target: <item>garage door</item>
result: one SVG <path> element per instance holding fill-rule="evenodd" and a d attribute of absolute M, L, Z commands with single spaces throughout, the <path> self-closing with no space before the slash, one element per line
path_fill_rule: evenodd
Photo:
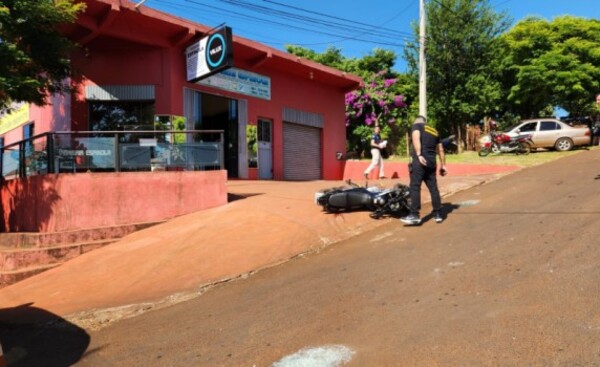
<path fill-rule="evenodd" d="M 314 180 L 321 179 L 321 129 L 287 122 L 283 122 L 283 129 L 284 177 L 287 180 Z"/>

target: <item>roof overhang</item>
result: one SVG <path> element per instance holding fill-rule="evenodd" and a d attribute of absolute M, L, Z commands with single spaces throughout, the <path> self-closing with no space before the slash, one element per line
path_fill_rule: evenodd
<path fill-rule="evenodd" d="M 96 42 L 104 43 L 107 39 L 133 43 L 158 48 L 172 48 L 183 47 L 207 34 L 212 28 L 144 6 L 138 6 L 129 0 L 83 0 L 87 9 L 80 15 L 74 24 L 62 25 L 61 32 L 84 48 Z M 262 68 L 281 71 L 321 83 L 338 87 L 344 91 L 356 90 L 361 81 L 359 77 L 307 60 L 250 40 L 233 35 L 234 63 L 246 65 L 252 68 Z"/>

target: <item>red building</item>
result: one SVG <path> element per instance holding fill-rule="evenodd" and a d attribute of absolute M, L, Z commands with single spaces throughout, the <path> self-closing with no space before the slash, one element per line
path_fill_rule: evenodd
<path fill-rule="evenodd" d="M 342 179 L 344 163 L 336 158 L 336 153 L 345 151 L 344 94 L 359 85 L 359 78 L 237 36 L 233 36 L 233 68 L 195 83 L 187 82 L 185 49 L 207 34 L 210 28 L 124 0 L 85 0 L 87 7 L 76 23 L 63 28 L 63 33 L 82 47 L 72 57 L 73 70 L 82 77 L 77 94 L 69 97 L 53 97 L 49 106 L 43 108 L 29 107 L 29 113 L 8 121 L 0 119 L 0 132 L 5 138 L 5 145 L 29 136 L 49 131 L 129 130 L 153 128 L 152 121 L 157 118 L 170 121 L 174 115 L 184 122 L 186 130 L 223 130 L 225 142 L 225 167 L 230 178 L 254 178 L 283 180 Z M 256 138 L 257 144 L 249 145 Z"/>
<path fill-rule="evenodd" d="M 15 178 L 2 184 L 2 232 L 56 232 L 158 221 L 199 210 L 225 204 L 227 200 L 226 178 L 292 180 L 343 179 L 344 163 L 337 154 L 345 152 L 344 94 L 360 86 L 359 78 L 237 36 L 234 28 L 231 43 L 233 67 L 196 82 L 188 81 L 187 48 L 207 36 L 208 27 L 123 0 L 84 0 L 87 7 L 74 24 L 64 26 L 60 31 L 81 46 L 71 57 L 78 92 L 70 96 L 50 96 L 48 106 L 38 107 L 25 104 L 10 114 L 0 116 L 0 135 L 3 139 L 2 173 L 5 178 Z M 141 131 L 177 140 L 177 130 L 218 130 L 219 161 L 216 170 L 202 170 L 173 167 L 179 172 L 145 172 L 134 158 L 129 164 L 126 152 L 147 152 L 149 144 L 157 148 L 157 139 L 140 139 L 124 147 L 117 144 L 119 131 Z M 75 135 L 85 131 L 94 131 L 95 147 L 59 146 L 61 136 L 68 136 L 68 144 L 79 145 L 93 139 Z M 31 143 L 13 143 L 40 135 L 46 139 L 46 145 Z M 99 133 L 115 132 L 115 138 L 98 138 Z M 198 134 L 200 142 L 204 144 L 204 135 Z"/>

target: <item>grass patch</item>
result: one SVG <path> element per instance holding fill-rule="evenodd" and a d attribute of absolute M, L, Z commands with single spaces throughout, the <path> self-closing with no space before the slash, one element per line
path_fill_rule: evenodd
<path fill-rule="evenodd" d="M 597 147 L 589 148 L 584 147 L 565 152 L 561 152 L 550 150 L 546 150 L 534 151 L 527 155 L 517 155 L 513 153 L 491 154 L 486 157 L 479 157 L 477 152 L 464 152 L 460 154 L 450 154 L 446 155 L 446 159 L 447 163 L 451 164 L 455 163 L 460 164 L 474 164 L 497 165 L 507 165 L 523 167 L 527 167 L 534 166 L 552 161 L 560 158 L 569 156 L 580 153 L 581 151 L 598 149 Z M 408 162 L 408 157 L 393 156 L 385 160 L 392 162 Z"/>

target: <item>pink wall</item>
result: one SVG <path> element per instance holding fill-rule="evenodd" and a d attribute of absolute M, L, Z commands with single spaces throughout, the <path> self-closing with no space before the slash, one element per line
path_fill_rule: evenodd
<path fill-rule="evenodd" d="M 477 165 L 456 163 L 446 165 L 450 176 L 461 176 L 481 174 L 490 174 L 510 172 L 520 169 L 518 166 L 502 165 Z M 364 171 L 369 165 L 371 161 L 363 160 L 350 160 L 345 162 L 345 167 L 343 177 L 344 181 L 350 179 L 354 181 L 359 181 L 364 180 Z M 409 182 L 410 179 L 407 162 L 392 162 L 384 161 L 384 173 L 387 178 L 400 179 L 404 182 Z M 374 168 L 369 175 L 370 180 L 379 177 L 378 172 L 378 168 Z"/>
<path fill-rule="evenodd" d="M 4 182 L 1 189 L 1 196 L 3 213 L 0 231 L 8 232 L 52 232 L 158 221 L 209 208 L 223 205 L 227 202 L 226 171 L 204 171 L 202 172 L 166 172 L 63 174 L 36 176 Z"/>
<path fill-rule="evenodd" d="M 70 130 L 71 112 L 71 97 L 68 95 L 64 96 L 58 94 L 47 98 L 48 105 L 44 106 L 37 106 L 30 103 L 29 110 L 29 120 L 24 122 L 23 124 L 7 132 L 3 135 L 5 139 L 4 144 L 8 145 L 23 139 L 23 126 L 30 122 L 34 122 L 34 134 L 36 135 L 50 131 L 63 131 Z"/>
<path fill-rule="evenodd" d="M 70 95 L 65 95 L 65 96 L 58 94 L 47 98 L 48 105 L 40 107 L 33 105 L 30 108 L 30 120 L 35 123 L 34 130 L 35 135 L 45 132 L 52 131 L 65 131 L 70 130 L 71 110 Z"/>

